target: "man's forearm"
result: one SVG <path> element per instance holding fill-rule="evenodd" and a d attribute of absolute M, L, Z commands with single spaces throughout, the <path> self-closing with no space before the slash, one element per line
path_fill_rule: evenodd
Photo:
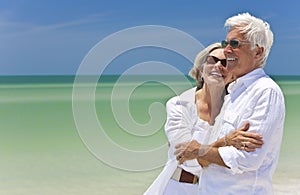
<path fill-rule="evenodd" d="M 202 159 L 209 162 L 210 163 L 219 164 L 217 165 L 223 166 L 229 168 L 224 162 L 219 153 L 217 147 L 201 145 L 200 149 L 199 150 L 199 155 L 198 160 L 201 159 Z"/>

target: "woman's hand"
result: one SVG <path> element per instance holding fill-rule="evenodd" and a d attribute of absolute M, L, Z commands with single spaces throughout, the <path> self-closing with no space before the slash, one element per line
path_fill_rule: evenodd
<path fill-rule="evenodd" d="M 263 144 L 264 143 L 262 139 L 263 137 L 259 134 L 251 132 L 247 132 L 247 131 L 249 127 L 249 123 L 247 122 L 244 126 L 238 129 L 226 136 L 225 137 L 225 145 L 229 146 L 233 146 L 238 149 L 247 151 L 248 152 L 252 152 L 256 150 L 256 148 L 261 148 Z"/>
<path fill-rule="evenodd" d="M 201 146 L 202 145 L 195 140 L 190 141 L 192 142 L 186 142 L 178 144 L 175 146 L 175 150 L 174 155 L 176 155 L 176 159 L 177 159 L 179 164 L 181 164 L 185 161 L 188 160 L 197 159 L 195 158 L 199 157 L 199 150 Z"/>

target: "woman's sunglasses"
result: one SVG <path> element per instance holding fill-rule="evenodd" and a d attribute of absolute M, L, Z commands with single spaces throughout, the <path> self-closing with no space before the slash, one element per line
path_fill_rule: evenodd
<path fill-rule="evenodd" d="M 215 64 L 220 61 L 220 62 L 222 65 L 222 66 L 226 67 L 226 63 L 227 63 L 226 59 L 220 59 L 214 56 L 208 56 L 206 61 L 207 61 L 208 64 Z"/>
<path fill-rule="evenodd" d="M 240 41 L 236 39 L 233 39 L 228 42 L 225 40 L 224 39 L 221 43 L 222 48 L 224 48 L 228 45 L 230 45 L 230 47 L 234 49 L 239 47 L 241 44 L 246 44 L 246 43 L 250 44 L 249 43 L 248 41 Z"/>

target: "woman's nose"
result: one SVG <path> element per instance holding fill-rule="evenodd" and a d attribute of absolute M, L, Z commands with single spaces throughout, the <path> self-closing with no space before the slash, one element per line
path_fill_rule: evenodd
<path fill-rule="evenodd" d="M 221 64 L 221 61 L 219 61 L 214 65 L 220 70 L 225 67 Z"/>

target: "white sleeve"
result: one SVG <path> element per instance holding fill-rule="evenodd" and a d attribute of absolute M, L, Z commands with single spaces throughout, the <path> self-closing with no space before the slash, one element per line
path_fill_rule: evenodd
<path fill-rule="evenodd" d="M 167 102 L 166 106 L 167 114 L 167 118 L 165 126 L 165 131 L 169 141 L 171 145 L 175 146 L 176 144 L 184 142 L 191 141 L 192 135 L 192 130 L 194 122 L 193 123 L 191 115 L 188 111 L 188 103 L 187 103 L 180 101 L 178 96 L 172 98 Z"/>
<path fill-rule="evenodd" d="M 274 158 L 279 154 L 282 137 L 283 133 L 283 129 L 285 113 L 284 101 L 283 96 L 279 93 L 273 90 L 269 89 L 260 94 L 253 108 L 251 115 L 249 117 L 242 119 L 242 123 L 249 121 L 250 123 L 249 132 L 253 132 L 261 134 L 263 136 L 264 144 L 261 148 L 258 149 L 254 152 L 246 152 L 235 148 L 231 146 L 229 147 L 220 147 L 218 150 L 221 157 L 226 165 L 230 167 L 233 173 L 239 173 L 247 171 L 251 171 L 256 170 L 264 163 L 264 165 L 274 163 Z"/>
<path fill-rule="evenodd" d="M 185 101 L 181 101 L 179 97 L 177 96 L 172 98 L 168 101 L 166 105 L 167 113 L 167 118 L 165 126 L 165 130 L 168 140 L 170 144 L 170 149 L 171 155 L 175 158 L 173 154 L 175 146 L 180 143 L 187 142 L 192 140 L 192 130 L 194 125 L 196 121 L 193 115 L 193 105 Z M 182 167 L 187 171 L 196 173 L 201 167 L 196 159 L 192 159 L 194 160 L 189 160 L 184 162 Z"/>

